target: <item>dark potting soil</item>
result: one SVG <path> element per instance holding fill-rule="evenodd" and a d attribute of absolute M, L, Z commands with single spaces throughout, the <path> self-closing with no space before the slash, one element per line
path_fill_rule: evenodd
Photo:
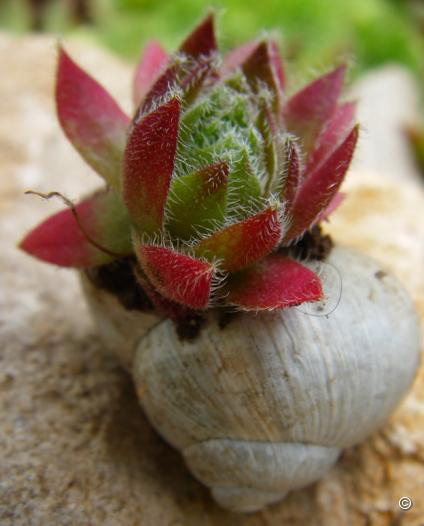
<path fill-rule="evenodd" d="M 280 253 L 285 253 L 297 259 L 310 261 L 311 260 L 315 260 L 322 261 L 326 259 L 330 253 L 334 245 L 331 236 L 322 234 L 322 228 L 318 225 L 306 232 L 303 236 L 297 243 L 290 247 L 284 247 L 279 250 Z"/>
<path fill-rule="evenodd" d="M 133 269 L 137 262 L 135 257 L 128 257 L 108 264 L 90 268 L 86 270 L 86 274 L 90 280 L 94 285 L 115 295 L 122 306 L 128 310 L 153 311 L 154 307 L 150 299 L 136 280 Z"/>
<path fill-rule="evenodd" d="M 137 262 L 135 257 L 128 257 L 108 264 L 87 269 L 86 274 L 94 285 L 115 295 L 122 306 L 128 310 L 151 311 L 156 310 L 152 302 L 137 280 L 134 272 Z M 333 247 L 333 241 L 329 235 L 324 235 L 320 226 L 315 226 L 309 231 L 293 246 L 281 248 L 278 252 L 286 254 L 300 260 L 325 260 Z M 178 337 L 183 340 L 192 340 L 197 337 L 206 319 L 202 313 L 187 309 L 183 309 L 173 320 L 176 326 Z M 218 324 L 222 331 L 240 314 L 224 306 L 218 309 Z"/>

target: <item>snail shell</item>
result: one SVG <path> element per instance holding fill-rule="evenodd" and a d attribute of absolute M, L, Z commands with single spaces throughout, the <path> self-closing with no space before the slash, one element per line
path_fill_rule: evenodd
<path fill-rule="evenodd" d="M 213 312 L 209 313 L 208 322 L 194 342 L 178 340 L 171 320 L 160 320 L 141 338 L 133 360 L 133 373 L 140 402 L 153 425 L 168 442 L 181 451 L 189 468 L 196 478 L 211 488 L 214 499 L 224 507 L 236 511 L 250 512 L 281 499 L 291 490 L 303 487 L 319 479 L 335 463 L 341 450 L 359 442 L 383 424 L 412 383 L 419 362 L 419 329 L 416 315 L 408 295 L 396 279 L 381 271 L 380 265 L 360 253 L 336 246 L 327 260 L 341 272 L 343 287 L 340 303 L 329 316 L 311 316 L 293 308 L 259 315 L 240 314 L 224 330 L 220 328 Z"/>
<path fill-rule="evenodd" d="M 135 349 L 147 331 L 161 320 L 159 316 L 150 312 L 142 312 L 138 310 L 127 310 L 121 305 L 116 296 L 101 288 L 95 286 L 86 273 L 80 272 L 80 279 L 83 292 L 100 335 L 103 343 L 108 353 L 114 355 L 125 369 L 131 370 Z"/>

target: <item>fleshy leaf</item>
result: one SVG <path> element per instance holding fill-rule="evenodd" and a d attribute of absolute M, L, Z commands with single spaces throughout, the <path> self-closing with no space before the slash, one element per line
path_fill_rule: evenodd
<path fill-rule="evenodd" d="M 282 62 L 277 43 L 274 40 L 260 41 L 255 40 L 247 43 L 231 51 L 224 57 L 223 64 L 221 68 L 221 76 L 225 78 L 232 74 L 238 67 L 246 67 L 245 73 L 253 79 L 256 75 L 263 81 L 268 83 L 271 79 L 273 86 L 276 79 L 281 90 L 285 84 L 285 77 Z M 272 75 L 269 74 L 272 70 Z"/>
<path fill-rule="evenodd" d="M 242 150 L 240 159 L 233 163 L 229 178 L 228 189 L 228 212 L 230 212 L 236 217 L 246 217 L 250 209 L 259 203 L 261 196 L 261 189 L 259 180 L 254 173 L 249 161 L 247 150 Z"/>
<path fill-rule="evenodd" d="M 345 193 L 341 192 L 337 192 L 333 197 L 329 204 L 316 219 L 313 224 L 317 224 L 323 220 L 327 220 L 330 215 L 337 209 L 344 200 L 346 195 Z"/>
<path fill-rule="evenodd" d="M 284 109 L 284 117 L 288 130 L 302 139 L 302 145 L 303 149 L 307 154 L 311 151 L 316 139 L 326 123 L 330 118 L 335 110 L 342 88 L 346 67 L 343 65 L 312 82 L 290 98 Z"/>
<path fill-rule="evenodd" d="M 274 108 L 278 107 L 280 88 L 280 81 L 277 77 L 277 73 L 274 66 L 275 56 L 275 49 L 271 41 L 266 40 L 259 43 L 256 48 L 243 64 L 242 67 L 244 74 L 255 92 L 261 92 L 261 83 L 264 83 L 271 91 L 274 96 Z"/>
<path fill-rule="evenodd" d="M 144 97 L 149 91 L 158 78 L 169 58 L 167 54 L 158 42 L 154 41 L 149 41 L 146 46 L 141 60 L 135 72 L 133 88 L 133 97 L 135 106 L 138 107 Z"/>
<path fill-rule="evenodd" d="M 182 76 L 180 84 L 183 90 L 185 102 L 189 104 L 195 99 L 201 88 L 207 81 L 214 82 L 218 79 L 218 73 L 215 69 L 215 57 L 217 50 L 217 45 L 214 28 L 214 15 L 211 13 L 200 23 L 183 43 L 180 48 L 180 52 L 184 53 L 188 57 L 187 72 Z"/>
<path fill-rule="evenodd" d="M 323 296 L 322 286 L 318 276 L 300 263 L 290 258 L 280 254 L 271 254 L 252 267 L 230 277 L 226 290 L 228 294 L 225 299 L 227 303 L 237 306 L 245 310 L 262 310 L 279 309 L 295 306 L 308 301 L 319 301 Z"/>
<path fill-rule="evenodd" d="M 180 104 L 179 99 L 173 98 L 142 118 L 139 122 L 135 124 L 129 136 L 125 152 L 124 167 L 123 190 L 124 199 L 134 223 L 140 230 L 149 234 L 155 233 L 161 229 L 163 221 L 164 210 L 174 166 L 179 124 Z"/>
<path fill-rule="evenodd" d="M 152 245 L 141 245 L 136 247 L 136 252 L 142 268 L 148 279 L 159 293 L 169 299 L 193 309 L 202 309 L 208 306 L 213 274 L 213 265 L 187 255 L 178 252 L 170 248 Z"/>
<path fill-rule="evenodd" d="M 217 50 L 217 45 L 214 28 L 214 15 L 211 13 L 199 24 L 185 40 L 180 47 L 180 51 L 195 58 L 208 55 Z"/>
<path fill-rule="evenodd" d="M 242 65 L 259 45 L 259 42 L 256 40 L 244 44 L 228 52 L 225 56 L 223 60 L 223 64 L 221 68 L 221 76 L 225 78 L 231 75 L 237 68 L 242 66 Z"/>
<path fill-rule="evenodd" d="M 173 86 L 177 84 L 181 87 L 187 100 L 191 102 L 195 97 L 200 87 L 208 76 L 212 75 L 213 55 L 217 48 L 214 30 L 213 16 L 211 13 L 200 23 L 181 45 L 179 51 L 185 55 L 185 60 L 181 60 L 178 56 L 174 57 L 173 61 L 170 65 L 155 82 L 150 90 L 147 94 L 136 116 L 136 121 L 153 107 L 155 101 L 166 95 Z"/>
<path fill-rule="evenodd" d="M 275 115 L 270 106 L 265 103 L 258 115 L 257 126 L 263 138 L 263 152 L 266 165 L 266 171 L 267 175 L 264 187 L 264 195 L 269 196 L 275 180 L 283 170 L 283 157 L 282 153 L 283 147 L 281 137 Z"/>
<path fill-rule="evenodd" d="M 297 145 L 293 138 L 289 137 L 285 141 L 284 156 L 284 177 L 283 186 L 281 194 L 286 208 L 286 214 L 290 211 L 297 194 L 301 180 L 301 172 L 300 159 Z"/>
<path fill-rule="evenodd" d="M 56 99 L 57 111 L 60 123 L 66 135 L 73 145 L 90 166 L 95 170 L 111 185 L 119 190 L 123 154 L 125 147 L 127 130 L 129 123 L 129 119 L 102 86 L 77 65 L 72 60 L 64 50 L 60 47 L 56 86 Z"/>
<path fill-rule="evenodd" d="M 134 122 L 138 122 L 143 116 L 151 111 L 154 107 L 156 102 L 159 101 L 169 93 L 176 84 L 178 68 L 175 60 L 158 78 L 146 95 L 136 113 L 134 118 Z"/>
<path fill-rule="evenodd" d="M 253 263 L 271 252 L 279 243 L 281 236 L 281 221 L 279 208 L 275 205 L 245 220 L 227 227 L 202 240 L 194 247 L 195 255 L 199 257 L 203 257 L 211 261 L 216 259 L 220 261 L 220 268 L 225 271 L 235 272 Z"/>
<path fill-rule="evenodd" d="M 139 267 L 136 267 L 134 274 L 139 284 L 152 303 L 157 312 L 163 316 L 172 320 L 177 323 L 186 320 L 189 315 L 194 313 L 190 309 L 167 298 L 160 294 L 159 293 L 148 280 Z"/>
<path fill-rule="evenodd" d="M 342 105 L 338 106 L 322 132 L 316 142 L 315 147 L 308 160 L 305 172 L 307 174 L 314 170 L 322 162 L 328 157 L 331 153 L 346 137 L 354 125 L 356 104 L 353 102 L 349 102 Z"/>
<path fill-rule="evenodd" d="M 340 186 L 349 167 L 358 137 L 359 128 L 356 125 L 342 144 L 331 154 L 329 158 L 304 180 L 293 205 L 291 213 L 292 217 L 292 222 L 287 232 L 284 237 L 283 241 L 288 242 L 303 234 L 309 228 L 316 223 L 317 219 L 320 215 L 329 205 Z"/>
<path fill-rule="evenodd" d="M 118 193 L 110 189 L 106 191 L 99 192 L 77 204 L 74 208 L 78 221 L 70 208 L 61 211 L 49 217 L 27 235 L 20 244 L 20 248 L 37 258 L 47 262 L 66 267 L 90 267 L 107 263 L 117 258 L 131 254 L 132 250 L 130 231 L 130 220 L 127 210 Z"/>
<path fill-rule="evenodd" d="M 269 42 L 269 50 L 270 60 L 274 70 L 275 74 L 280 86 L 280 89 L 283 90 L 285 86 L 285 76 L 281 57 L 278 45 L 275 41 L 271 40 Z"/>
<path fill-rule="evenodd" d="M 224 220 L 227 201 L 228 164 L 224 162 L 217 162 L 202 169 L 195 173 L 175 179 L 170 190 L 167 207 L 170 218 L 168 229 L 172 235 L 184 239 L 188 239 L 199 231 L 212 229 L 217 224 L 222 224 Z"/>

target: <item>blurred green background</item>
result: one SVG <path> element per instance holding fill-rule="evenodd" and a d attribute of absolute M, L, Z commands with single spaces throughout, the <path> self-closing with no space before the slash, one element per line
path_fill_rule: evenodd
<path fill-rule="evenodd" d="M 202 16 L 210 5 L 215 6 L 220 14 L 219 32 L 222 47 L 227 48 L 250 38 L 263 31 L 271 31 L 279 35 L 284 54 L 290 63 L 309 71 L 322 70 L 337 61 L 348 59 L 353 75 L 378 64 L 396 61 L 405 64 L 413 71 L 424 78 L 423 0 L 229 0 L 225 1 L 181 0 L 162 1 L 154 0 L 0 0 L 0 27 L 15 31 L 24 31 L 35 28 L 62 34 L 71 32 L 85 35 L 100 42 L 115 52 L 133 60 L 137 57 L 144 42 L 150 38 L 157 38 L 170 50 L 176 47 L 190 27 Z"/>
<path fill-rule="evenodd" d="M 424 0 L 168 0 L 0 0 L 0 29 L 21 33 L 29 31 L 45 31 L 58 35 L 73 34 L 94 40 L 127 59 L 136 60 L 147 39 L 159 39 L 168 51 L 175 49 L 190 29 L 206 12 L 211 5 L 219 14 L 218 32 L 221 48 L 225 50 L 264 32 L 271 32 L 279 40 L 293 89 L 337 63 L 348 61 L 352 78 L 375 66 L 396 62 L 405 65 L 418 78 L 424 101 Z M 424 126 L 409 130 L 409 139 L 424 175 Z"/>

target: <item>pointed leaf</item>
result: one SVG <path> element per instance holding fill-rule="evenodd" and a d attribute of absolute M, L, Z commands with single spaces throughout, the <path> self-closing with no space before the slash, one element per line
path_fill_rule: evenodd
<path fill-rule="evenodd" d="M 130 232 L 130 219 L 124 203 L 118 193 L 111 190 L 99 192 L 77 204 L 74 208 L 78 221 L 70 208 L 61 211 L 49 217 L 27 235 L 20 244 L 20 248 L 41 260 L 58 265 L 68 267 L 90 267 L 107 263 L 119 257 L 123 257 L 132 253 L 132 248 Z"/>
<path fill-rule="evenodd" d="M 207 307 L 210 295 L 213 273 L 213 265 L 165 247 L 150 245 L 139 245 L 136 250 L 141 266 L 147 277 L 159 293 L 173 301 L 194 309 L 201 309 Z"/>
<path fill-rule="evenodd" d="M 151 41 L 147 43 L 142 58 L 137 68 L 135 74 L 133 88 L 133 97 L 135 106 L 138 107 L 144 97 L 149 91 L 157 80 L 168 61 L 169 57 L 160 44 L 155 41 Z"/>
<path fill-rule="evenodd" d="M 295 141 L 291 137 L 287 137 L 284 152 L 284 178 L 282 191 L 281 193 L 282 199 L 285 205 L 285 212 L 289 213 L 295 200 L 301 180 L 301 171 L 299 151 Z"/>
<path fill-rule="evenodd" d="M 150 300 L 157 311 L 159 313 L 165 317 L 171 319 L 177 323 L 186 319 L 189 314 L 194 313 L 188 309 L 188 308 L 165 297 L 158 293 L 158 292 L 148 280 L 141 270 L 142 269 L 135 267 L 135 276 L 139 284 Z"/>
<path fill-rule="evenodd" d="M 278 245 L 281 237 L 281 228 L 280 211 L 277 206 L 271 206 L 263 211 L 241 222 L 231 225 L 200 241 L 194 248 L 195 253 L 197 257 L 203 257 L 209 260 L 219 259 L 223 270 L 233 272 L 242 269 L 268 254 Z"/>
<path fill-rule="evenodd" d="M 260 132 L 263 138 L 263 152 L 266 165 L 266 172 L 267 176 L 265 181 L 264 190 L 264 195 L 269 196 L 275 180 L 283 170 L 283 161 L 282 150 L 283 148 L 281 135 L 279 132 L 278 125 L 275 117 L 275 113 L 272 110 L 270 105 L 264 104 L 258 116 L 257 123 L 257 128 Z"/>
<path fill-rule="evenodd" d="M 225 55 L 221 69 L 221 76 L 225 78 L 231 75 L 237 68 L 242 66 L 242 65 L 259 45 L 259 42 L 256 40 L 244 44 L 232 50 Z"/>
<path fill-rule="evenodd" d="M 337 209 L 344 200 L 346 196 L 346 194 L 342 192 L 337 192 L 333 197 L 328 205 L 316 219 L 312 225 L 317 224 L 322 221 L 327 220 L 330 215 Z"/>
<path fill-rule="evenodd" d="M 173 63 L 169 66 L 157 80 L 147 94 L 136 116 L 136 121 L 144 114 L 151 110 L 157 100 L 166 95 L 173 86 L 177 84 L 182 88 L 188 101 L 192 102 L 201 86 L 207 78 L 214 75 L 213 68 L 213 55 L 217 48 L 214 32 L 213 15 L 211 14 L 202 21 L 187 38 L 181 46 L 179 51 L 185 54 L 187 60 L 181 61 L 178 57 L 174 57 Z"/>
<path fill-rule="evenodd" d="M 174 165 L 179 125 L 180 103 L 178 99 L 174 98 L 142 118 L 140 122 L 136 123 L 130 134 L 125 152 L 123 190 L 124 199 L 135 225 L 142 231 L 151 234 L 160 230 L 163 222 L 164 209 L 168 193 Z"/>
<path fill-rule="evenodd" d="M 227 209 L 233 216 L 246 218 L 250 209 L 259 203 L 261 196 L 261 190 L 260 183 L 253 170 L 250 164 L 247 151 L 243 149 L 240 159 L 233 163 L 228 184 L 228 204 Z"/>
<path fill-rule="evenodd" d="M 217 50 L 217 45 L 214 28 L 214 15 L 211 13 L 198 25 L 180 46 L 180 51 L 186 54 L 196 58 L 200 57 L 202 55 L 208 55 Z"/>
<path fill-rule="evenodd" d="M 193 103 L 202 88 L 209 87 L 213 85 L 219 79 L 215 64 L 217 60 L 213 54 L 206 56 L 202 56 L 187 65 L 187 71 L 184 75 L 180 75 L 182 78 L 180 85 L 183 91 L 183 95 L 185 104 L 187 106 Z"/>
<path fill-rule="evenodd" d="M 273 106 L 277 109 L 279 102 L 280 86 L 280 82 L 277 77 L 277 73 L 274 66 L 275 58 L 275 49 L 270 41 L 261 41 L 251 55 L 247 59 L 242 66 L 243 71 L 252 88 L 256 92 L 260 92 L 261 88 L 261 83 L 264 83 L 271 91 L 275 98 Z"/>
<path fill-rule="evenodd" d="M 147 93 L 136 113 L 133 121 L 138 122 L 145 115 L 152 111 L 156 103 L 165 97 L 172 89 L 176 85 L 178 69 L 177 65 L 174 61 L 157 79 L 153 84 L 151 88 Z"/>
<path fill-rule="evenodd" d="M 307 174 L 316 169 L 318 165 L 326 159 L 331 153 L 346 137 L 354 125 L 356 104 L 351 101 L 337 107 L 324 129 L 316 141 L 315 147 L 308 160 L 305 172 Z"/>
<path fill-rule="evenodd" d="M 334 151 L 332 155 L 304 180 L 295 200 L 292 210 L 292 222 L 283 240 L 286 243 L 301 235 L 316 222 L 321 213 L 328 207 L 334 196 L 337 192 L 349 167 L 358 137 L 358 126 L 355 126 L 343 143 Z"/>
<path fill-rule="evenodd" d="M 81 155 L 106 181 L 119 190 L 122 159 L 125 146 L 127 129 L 129 124 L 129 119 L 122 111 L 114 100 L 97 82 L 78 66 L 74 63 L 64 50 L 60 47 L 56 86 L 56 102 L 59 121 L 68 138 Z"/>
<path fill-rule="evenodd" d="M 200 230 L 211 229 L 217 224 L 224 222 L 227 200 L 228 164 L 224 162 L 217 162 L 202 169 L 195 173 L 177 178 L 173 183 L 169 195 L 167 208 L 170 218 L 168 229 L 172 235 L 184 239 L 188 239 L 193 236 Z"/>
<path fill-rule="evenodd" d="M 285 86 L 285 76 L 281 57 L 280 52 L 278 45 L 275 41 L 271 40 L 269 42 L 269 50 L 270 60 L 274 70 L 275 74 L 280 86 L 280 89 L 283 90 Z"/>
<path fill-rule="evenodd" d="M 268 256 L 254 266 L 231 277 L 227 287 L 226 302 L 246 310 L 263 310 L 278 309 L 295 306 L 307 301 L 319 301 L 323 296 L 321 283 L 318 276 L 300 263 L 288 257 L 278 254 Z"/>
<path fill-rule="evenodd" d="M 189 60 L 179 75 L 180 79 L 180 84 L 183 90 L 186 104 L 191 104 L 198 94 L 201 88 L 206 82 L 213 83 L 218 79 L 218 73 L 215 67 L 215 57 L 217 53 L 217 45 L 214 28 L 214 15 L 211 13 L 198 25 L 182 44 L 180 48 L 180 52 L 187 56 Z"/>
<path fill-rule="evenodd" d="M 285 84 L 285 77 L 282 62 L 277 43 L 273 40 L 263 41 L 254 40 L 230 51 L 224 58 L 221 70 L 221 75 L 224 79 L 229 76 L 239 67 L 247 66 L 247 73 L 250 73 L 253 77 L 259 75 L 262 81 L 267 82 L 271 77 L 272 83 L 276 79 L 280 88 L 283 89 Z M 270 71 L 268 66 L 270 66 L 273 73 L 270 78 Z M 254 58 L 257 52 L 258 56 Z"/>
<path fill-rule="evenodd" d="M 302 139 L 302 145 L 305 152 L 310 152 L 316 139 L 323 127 L 333 114 L 342 89 L 346 67 L 343 65 L 333 71 L 321 77 L 309 84 L 289 99 L 283 113 L 287 126 L 288 130 Z"/>

